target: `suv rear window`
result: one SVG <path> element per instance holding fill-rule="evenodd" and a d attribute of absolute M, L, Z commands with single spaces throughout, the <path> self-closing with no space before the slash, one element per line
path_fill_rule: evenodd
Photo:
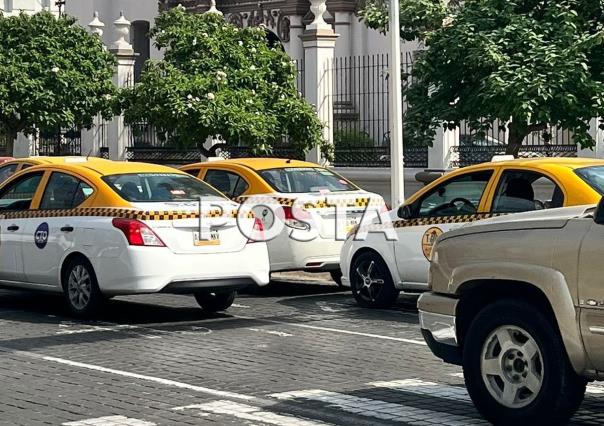
<path fill-rule="evenodd" d="M 197 200 L 201 197 L 216 197 L 224 199 L 224 196 L 205 183 L 188 175 L 165 173 L 141 173 L 139 174 L 124 174 L 104 176 L 103 179 L 116 193 L 126 200 L 132 202 L 156 202 L 189 201 Z"/>

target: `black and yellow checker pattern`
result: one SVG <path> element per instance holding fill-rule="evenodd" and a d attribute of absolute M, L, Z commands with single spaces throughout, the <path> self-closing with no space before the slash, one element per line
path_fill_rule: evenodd
<path fill-rule="evenodd" d="M 187 219 L 196 219 L 200 218 L 200 213 L 192 211 L 146 211 L 134 209 L 122 208 L 77 208 L 75 209 L 41 210 L 7 211 L 0 214 L 0 219 L 56 218 L 61 217 L 106 217 L 132 219 L 148 221 L 167 221 Z M 223 211 L 217 209 L 202 213 L 204 218 L 217 218 L 221 217 L 234 218 L 238 217 L 238 210 Z M 248 218 L 254 218 L 253 212 L 242 212 L 243 217 Z"/>
<path fill-rule="evenodd" d="M 383 200 L 379 198 L 364 197 L 346 198 L 332 200 L 328 197 L 313 197 L 312 201 L 302 203 L 305 209 L 322 209 L 334 207 L 352 207 L 365 208 L 371 206 L 380 206 L 384 205 Z M 245 196 L 235 198 L 234 201 L 241 204 L 249 200 L 257 204 L 278 205 L 292 207 L 297 199 L 292 198 L 263 196 Z"/>
<path fill-rule="evenodd" d="M 435 217 L 418 218 L 406 220 L 399 220 L 393 221 L 393 227 L 398 228 L 416 226 L 427 226 L 443 224 L 466 223 L 486 219 L 497 216 L 502 214 L 480 213 L 476 214 Z"/>

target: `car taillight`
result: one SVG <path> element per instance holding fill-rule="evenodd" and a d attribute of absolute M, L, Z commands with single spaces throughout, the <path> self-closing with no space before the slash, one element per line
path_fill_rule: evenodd
<path fill-rule="evenodd" d="M 144 246 L 165 247 L 165 245 L 161 239 L 146 225 L 142 222 L 132 219 L 128 219 L 114 218 L 112 222 L 113 226 L 121 230 L 124 234 L 129 244 L 133 246 Z"/>
<path fill-rule="evenodd" d="M 252 233 L 252 238 L 248 239 L 247 244 L 264 241 L 264 227 L 262 222 L 259 218 L 255 218 Z"/>
<path fill-rule="evenodd" d="M 310 225 L 302 220 L 310 220 L 311 216 L 309 212 L 305 210 L 299 209 L 296 210 L 296 214 L 294 217 L 294 213 L 292 207 L 288 206 L 282 206 L 283 213 L 284 217 L 284 223 L 289 227 L 297 229 L 306 230 L 310 230 Z"/>

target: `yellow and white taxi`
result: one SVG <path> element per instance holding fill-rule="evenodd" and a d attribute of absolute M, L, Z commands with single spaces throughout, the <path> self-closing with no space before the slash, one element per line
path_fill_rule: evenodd
<path fill-rule="evenodd" d="M 351 232 L 343 246 L 341 257 L 344 285 L 351 287 L 353 294 L 359 305 L 366 307 L 387 307 L 395 301 L 401 291 L 414 292 L 427 290 L 429 262 L 433 245 L 438 237 L 446 231 L 459 227 L 466 223 L 499 215 L 536 210 L 597 203 L 604 193 L 604 160 L 572 158 L 543 158 L 537 159 L 498 161 L 486 163 L 457 170 L 436 180 L 409 198 L 405 204 L 391 213 L 391 224 L 377 224 Z"/>
<path fill-rule="evenodd" d="M 62 292 L 72 312 L 77 315 L 87 315 L 97 310 L 105 298 L 117 295 L 164 292 L 194 294 L 201 307 L 210 311 L 227 309 L 233 301 L 237 290 L 252 283 L 263 285 L 268 283 L 269 265 L 266 243 L 245 237 L 261 231 L 261 222 L 249 214 L 242 218 L 236 213 L 239 206 L 203 182 L 175 169 L 149 164 L 117 162 L 97 159 L 91 160 L 82 157 L 57 160 L 51 164 L 33 166 L 13 175 L 0 186 L 0 284 L 7 286 Z"/>
<path fill-rule="evenodd" d="M 320 165 L 303 161 L 274 158 L 242 158 L 198 163 L 185 166 L 180 169 L 198 177 L 228 196 L 241 203 L 254 205 L 253 210 L 263 222 L 266 235 L 272 271 L 303 270 L 311 272 L 329 271 L 336 282 L 340 283 L 341 274 L 339 263 L 342 244 L 348 231 L 370 215 L 386 208 L 381 196 L 363 190 L 347 179 Z"/>

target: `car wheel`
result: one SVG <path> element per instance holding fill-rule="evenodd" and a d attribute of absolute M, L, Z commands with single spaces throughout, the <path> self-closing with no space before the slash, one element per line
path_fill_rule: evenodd
<path fill-rule="evenodd" d="M 342 274 L 341 270 L 338 269 L 337 271 L 330 271 L 330 274 L 333 281 L 340 287 L 342 287 L 342 278 L 343 274 Z"/>
<path fill-rule="evenodd" d="M 67 266 L 64 271 L 62 281 L 64 297 L 71 312 L 75 315 L 81 317 L 86 317 L 91 316 L 99 311 L 105 298 L 100 291 L 95 273 L 90 263 L 84 258 L 74 258 Z"/>
<path fill-rule="evenodd" d="M 463 366 L 465 382 L 469 393 L 479 412 L 492 423 L 502 425 L 542 425 L 565 424 L 579 407 L 585 393 L 586 381 L 575 373 L 569 361 L 554 320 L 545 313 L 524 302 L 512 300 L 502 300 L 485 307 L 472 322 L 466 337 L 463 353 Z"/>
<path fill-rule="evenodd" d="M 233 303 L 236 297 L 237 292 L 234 291 L 226 293 L 200 292 L 194 294 L 197 303 L 201 306 L 204 311 L 213 312 L 222 311 L 228 309 Z"/>
<path fill-rule="evenodd" d="M 394 286 L 390 273 L 386 264 L 380 256 L 372 252 L 366 252 L 357 257 L 351 266 L 350 277 L 351 287 L 353 295 L 360 306 L 368 308 L 385 308 L 394 304 L 398 297 L 399 291 Z"/>

